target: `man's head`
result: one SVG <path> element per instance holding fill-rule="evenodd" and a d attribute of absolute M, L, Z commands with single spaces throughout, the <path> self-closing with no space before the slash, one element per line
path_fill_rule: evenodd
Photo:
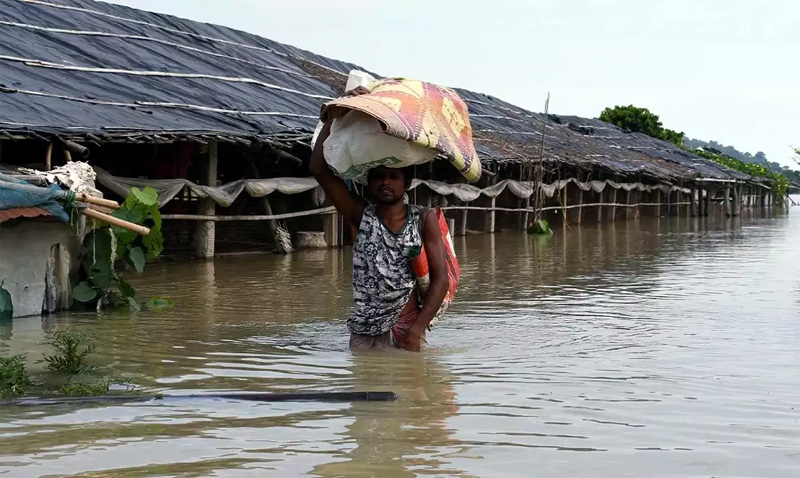
<path fill-rule="evenodd" d="M 373 199 L 378 203 L 388 205 L 395 204 L 402 201 L 406 189 L 410 186 L 412 178 L 411 167 L 401 168 L 390 168 L 383 166 L 379 166 L 368 171 L 368 190 Z"/>

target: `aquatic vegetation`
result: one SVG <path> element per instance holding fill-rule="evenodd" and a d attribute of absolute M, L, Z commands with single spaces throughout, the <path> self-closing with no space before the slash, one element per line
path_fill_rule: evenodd
<path fill-rule="evenodd" d="M 93 336 L 85 332 L 73 330 L 60 331 L 55 333 L 53 338 L 48 342 L 56 351 L 55 355 L 46 356 L 40 361 L 47 364 L 47 369 L 55 373 L 70 374 L 87 374 L 92 372 L 100 366 L 88 360 L 88 356 L 96 350 L 96 342 Z"/>
<path fill-rule="evenodd" d="M 25 395 L 33 384 L 30 376 L 25 368 L 25 357 L 22 355 L 17 355 L 10 357 L 0 357 L 0 399 L 4 400 Z"/>
<path fill-rule="evenodd" d="M 99 365 L 89 360 L 90 355 L 96 350 L 96 340 L 90 333 L 74 330 L 57 331 L 46 344 L 54 348 L 54 353 L 46 356 L 36 363 L 45 363 L 48 371 L 59 374 L 55 377 L 49 375 L 46 380 L 35 381 L 26 368 L 26 357 L 22 355 L 7 357 L 0 357 L 0 400 L 14 399 L 31 395 L 54 395 L 70 397 L 88 396 L 93 397 L 109 394 L 111 387 L 117 385 L 126 387 L 123 393 L 138 393 L 131 381 L 114 375 L 92 376 L 91 373 L 99 369 Z"/>
<path fill-rule="evenodd" d="M 554 234 L 547 220 L 539 219 L 534 222 L 527 230 L 528 234 L 537 235 L 547 235 Z"/>
<path fill-rule="evenodd" d="M 125 385 L 129 393 L 133 388 L 130 382 L 131 381 L 113 378 L 107 378 L 96 380 L 77 380 L 71 377 L 67 382 L 63 383 L 57 390 L 58 395 L 66 397 L 93 397 L 107 395 L 112 385 Z"/>

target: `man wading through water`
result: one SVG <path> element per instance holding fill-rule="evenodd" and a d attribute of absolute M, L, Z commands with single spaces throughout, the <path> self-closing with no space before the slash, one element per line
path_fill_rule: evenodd
<path fill-rule="evenodd" d="M 408 169 L 378 167 L 368 171 L 367 188 L 371 202 L 350 193 L 344 181 L 330 170 L 324 158 L 323 145 L 330 134 L 332 120 L 328 120 L 324 125 L 315 144 L 310 163 L 310 170 L 335 207 L 356 233 L 353 248 L 353 286 L 354 308 L 348 320 L 351 348 L 398 347 L 417 352 L 425 341 L 425 331 L 444 300 L 449 285 L 446 261 L 446 253 L 436 215 L 433 211 L 404 203 L 405 190 L 409 187 L 412 179 Z M 416 279 L 411 266 L 411 250 L 424 246 L 427 255 L 431 282 L 425 303 L 421 306 L 416 289 Z M 366 89 L 359 87 L 345 95 L 367 94 Z"/>

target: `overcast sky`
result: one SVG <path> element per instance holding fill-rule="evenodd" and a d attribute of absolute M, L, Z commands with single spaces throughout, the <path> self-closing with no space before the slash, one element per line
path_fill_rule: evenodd
<path fill-rule="evenodd" d="M 660 115 L 663 125 L 702 140 L 715 140 L 743 151 L 764 151 L 770 160 L 796 167 L 790 145 L 800 145 L 800 0 L 491 0 L 374 0 L 370 2 L 346 0 L 114 0 L 121 4 L 236 28 L 359 65 L 385 76 L 404 76 L 490 94 L 532 110 L 542 111 L 547 92 L 551 92 L 551 113 L 597 117 L 605 106 L 634 104 Z"/>

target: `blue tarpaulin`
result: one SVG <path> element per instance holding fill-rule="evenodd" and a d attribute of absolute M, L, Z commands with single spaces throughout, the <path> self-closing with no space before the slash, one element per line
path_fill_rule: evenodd
<path fill-rule="evenodd" d="M 40 187 L 32 185 L 24 181 L 16 179 L 10 176 L 0 174 L 0 210 L 16 208 L 39 207 L 47 211 L 53 216 L 58 218 L 64 222 L 69 222 L 69 216 L 66 212 L 63 206 L 57 199 L 65 199 L 69 197 L 69 192 L 62 190 L 59 186 L 54 184 L 47 187 Z"/>

